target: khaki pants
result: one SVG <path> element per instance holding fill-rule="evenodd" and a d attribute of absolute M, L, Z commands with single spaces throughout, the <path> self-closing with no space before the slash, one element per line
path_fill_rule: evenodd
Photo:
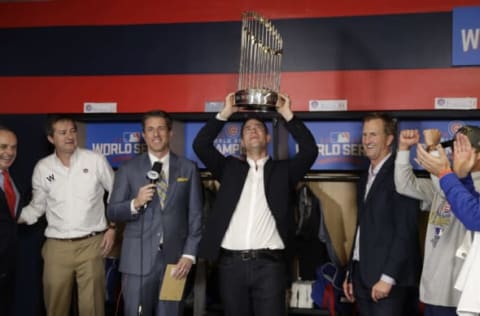
<path fill-rule="evenodd" d="M 48 316 L 63 316 L 68 315 L 72 296 L 72 289 L 75 279 L 78 287 L 78 308 L 80 316 L 104 316 L 105 292 L 105 279 L 104 260 L 101 254 L 100 244 L 103 238 L 103 233 L 95 236 L 81 240 L 67 241 L 48 238 L 45 242 L 42 249 L 42 253 L 44 261 L 43 282 L 45 304 Z"/>

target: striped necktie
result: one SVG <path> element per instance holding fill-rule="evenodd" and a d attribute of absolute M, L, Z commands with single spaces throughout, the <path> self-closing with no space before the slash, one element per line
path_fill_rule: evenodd
<path fill-rule="evenodd" d="M 160 178 L 157 184 L 157 191 L 159 196 L 160 204 L 161 208 L 164 209 L 166 198 L 166 193 L 168 188 L 168 184 L 166 179 L 165 172 L 162 170 L 160 174 Z"/>

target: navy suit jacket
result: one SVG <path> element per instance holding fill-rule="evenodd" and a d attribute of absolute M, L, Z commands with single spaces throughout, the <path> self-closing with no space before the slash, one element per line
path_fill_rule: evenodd
<path fill-rule="evenodd" d="M 147 153 L 138 156 L 122 165 L 116 173 L 114 184 L 107 211 L 108 219 L 117 222 L 126 222 L 121 253 L 120 272 L 138 275 L 142 272 L 145 275 L 149 273 L 153 265 L 158 249 L 161 236 L 163 236 L 163 247 L 166 263 L 176 263 L 184 253 L 196 257 L 198 245 L 201 237 L 202 213 L 202 192 L 199 174 L 196 165 L 191 161 L 170 152 L 168 188 L 166 195 L 165 208 L 161 211 L 158 194 L 154 194 L 154 199 L 143 209 L 137 214 L 133 215 L 130 208 L 131 202 L 137 195 L 139 188 L 149 183 L 145 175 L 151 168 L 151 163 Z M 143 270 L 140 266 L 140 255 L 143 248 Z"/>
<path fill-rule="evenodd" d="M 206 228 L 200 246 L 199 255 L 213 261 L 218 257 L 221 243 L 239 199 L 250 167 L 247 162 L 231 156 L 225 157 L 214 147 L 213 142 L 223 127 L 225 122 L 212 117 L 198 133 L 193 145 L 195 152 L 203 162 L 216 180 L 220 181 L 220 188 L 206 222 Z M 264 168 L 264 183 L 267 202 L 274 218 L 279 233 L 286 247 L 290 242 L 290 232 L 293 228 L 293 190 L 298 181 L 302 179 L 314 162 L 318 154 L 318 149 L 312 135 L 302 122 L 295 118 L 286 123 L 286 128 L 298 143 L 299 151 L 293 158 L 284 160 L 268 160 Z"/>
<path fill-rule="evenodd" d="M 19 187 L 16 183 L 16 187 L 19 192 L 19 196 L 17 196 L 17 206 L 15 218 L 12 218 L 9 209 L 4 191 L 0 187 L 0 276 L 10 270 L 12 264 L 15 264 L 16 253 L 17 249 L 17 220 L 21 211 L 21 197 L 22 195 Z"/>
<path fill-rule="evenodd" d="M 359 179 L 357 192 L 358 222 L 360 228 L 360 276 L 365 285 L 371 287 L 380 280 L 382 273 L 395 279 L 397 286 L 412 286 L 417 284 L 420 269 L 419 242 L 417 219 L 418 209 L 418 201 L 396 193 L 394 182 L 394 165 L 395 157 L 393 153 L 383 165 L 377 174 L 366 198 L 364 198 L 368 176 L 368 172 L 363 173 Z"/>

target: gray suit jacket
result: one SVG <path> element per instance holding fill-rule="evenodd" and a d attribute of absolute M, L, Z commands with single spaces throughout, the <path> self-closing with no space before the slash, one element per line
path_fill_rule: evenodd
<path fill-rule="evenodd" d="M 198 246 L 201 236 L 202 214 L 202 193 L 200 179 L 196 165 L 191 161 L 170 152 L 169 173 L 167 196 L 164 210 L 160 209 L 158 194 L 154 194 L 154 199 L 138 214 L 133 215 L 130 208 L 131 202 L 136 196 L 140 187 L 149 184 L 145 174 L 151 169 L 151 163 L 147 153 L 141 155 L 123 164 L 117 172 L 107 211 L 108 218 L 115 222 L 126 222 L 121 253 L 120 272 L 137 275 L 149 273 L 153 265 L 161 237 L 163 234 L 163 247 L 166 263 L 176 263 L 183 254 L 196 256 Z M 140 261 L 141 252 L 143 252 L 143 269 L 140 269 Z"/>

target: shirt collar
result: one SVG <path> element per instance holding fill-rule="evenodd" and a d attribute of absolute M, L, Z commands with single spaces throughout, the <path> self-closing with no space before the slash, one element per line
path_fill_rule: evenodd
<path fill-rule="evenodd" d="M 370 163 L 369 169 L 369 173 L 373 174 L 375 177 L 383 165 L 390 157 L 392 153 L 390 152 L 378 163 L 376 167 L 372 169 L 372 165 Z"/>
<path fill-rule="evenodd" d="M 4 172 L 9 170 L 7 169 L 8 170 L 4 170 L 0 169 L 0 175 L 3 179 L 4 175 Z"/>
<path fill-rule="evenodd" d="M 65 166 L 62 162 L 58 156 L 56 152 L 54 152 L 54 155 L 57 162 L 64 167 L 69 168 L 73 166 L 78 159 L 79 153 L 79 148 L 77 147 L 71 155 L 70 157 L 69 166 Z"/>
<path fill-rule="evenodd" d="M 252 159 L 247 157 L 246 159 L 250 167 L 260 168 L 264 168 L 263 167 L 267 161 L 270 157 L 268 156 L 265 157 L 257 160 L 256 161 Z"/>
<path fill-rule="evenodd" d="M 148 153 L 148 154 L 151 166 L 153 166 L 154 163 L 158 161 L 158 162 L 162 163 L 162 169 L 164 170 L 168 170 L 170 156 L 170 152 L 168 152 L 165 156 L 160 159 L 156 157 L 156 156 L 149 152 Z"/>

